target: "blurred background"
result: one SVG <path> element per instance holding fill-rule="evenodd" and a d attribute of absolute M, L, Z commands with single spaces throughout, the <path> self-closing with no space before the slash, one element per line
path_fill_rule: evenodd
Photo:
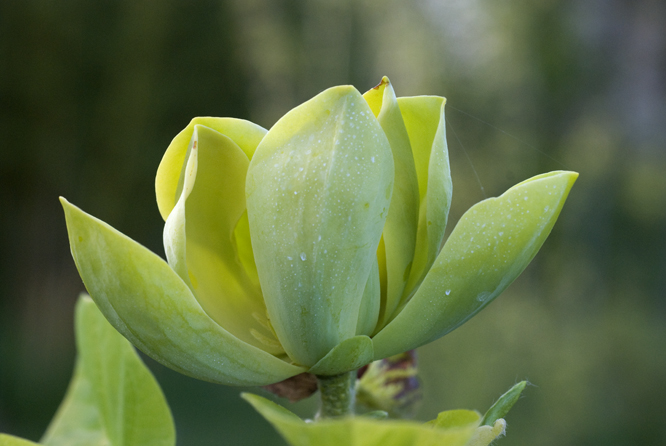
<path fill-rule="evenodd" d="M 56 197 L 61 195 L 163 256 L 162 223 L 154 200 L 154 174 L 168 143 L 194 115 L 244 117 L 268 128 L 285 112 L 329 86 L 351 83 L 363 93 L 388 74 L 399 96 L 426 94 L 447 96 L 448 137 L 454 187 L 450 228 L 468 207 L 487 196 L 496 196 L 515 183 L 542 172 L 567 168 L 581 173 L 550 239 L 524 274 L 495 302 L 457 331 L 419 351 L 425 398 L 416 418 L 427 421 L 444 409 L 467 408 L 483 411 L 513 383 L 526 378 L 533 384 L 509 415 L 507 445 L 666 445 L 666 3 L 660 0 L 449 0 L 305 0 L 87 1 L 7 0 L 0 2 L 0 431 L 38 440 L 66 390 L 75 355 L 72 320 L 74 302 L 83 288 L 70 255 L 63 215 Z M 238 390 L 187 379 L 147 359 L 171 403 L 181 445 L 284 445 L 276 433 L 238 397 Z M 286 406 L 304 416 L 311 416 L 316 404 L 313 400 Z"/>

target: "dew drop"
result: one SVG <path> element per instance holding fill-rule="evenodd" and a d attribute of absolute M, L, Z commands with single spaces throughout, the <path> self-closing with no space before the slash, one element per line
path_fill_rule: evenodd
<path fill-rule="evenodd" d="M 306 255 L 303 251 L 300 255 L 301 260 L 304 261 L 307 259 Z"/>

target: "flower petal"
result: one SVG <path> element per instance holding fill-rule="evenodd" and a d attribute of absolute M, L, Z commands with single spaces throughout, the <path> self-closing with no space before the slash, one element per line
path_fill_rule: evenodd
<path fill-rule="evenodd" d="M 228 385 L 264 385 L 280 381 L 306 370 L 287 363 L 266 352 L 240 340 L 214 322 L 203 310 L 185 284 L 163 260 L 145 248 L 101 221 L 85 213 L 61 198 L 66 217 L 72 254 L 82 279 L 92 298 L 110 323 L 137 347 L 159 362 L 181 373 L 200 379 Z"/>
<path fill-rule="evenodd" d="M 377 325 L 380 309 L 380 281 L 378 263 L 374 261 L 362 298 L 356 332 L 357 335 L 365 335 L 369 336 L 373 334 Z"/>
<path fill-rule="evenodd" d="M 438 255 L 446 227 L 451 200 L 452 186 L 446 139 L 446 130 L 444 114 L 445 98 L 432 96 L 420 96 L 416 97 L 404 97 L 397 99 L 410 140 L 417 173 L 420 201 L 418 229 L 415 254 L 408 282 L 402 297 L 401 304 L 408 298 L 423 279 Z"/>
<path fill-rule="evenodd" d="M 158 207 L 163 219 L 166 220 L 180 196 L 179 183 L 188 152 L 188 147 L 193 134 L 195 125 L 200 124 L 210 128 L 232 139 L 243 151 L 250 160 L 257 146 L 267 131 L 261 127 L 249 121 L 232 118 L 202 117 L 196 117 L 173 139 L 166 151 L 158 168 L 156 179 L 156 192 Z"/>
<path fill-rule="evenodd" d="M 246 155 L 232 140 L 210 128 L 197 124 L 194 130 L 185 168 L 182 173 L 181 197 L 167 219 L 164 231 L 164 241 L 168 262 L 190 288 L 202 307 L 213 320 L 240 339 L 273 354 L 285 353 L 267 323 L 266 310 L 258 283 L 249 276 L 236 251 L 237 244 L 234 235 L 240 219 L 245 213 L 245 180 L 249 161 Z"/>
<path fill-rule="evenodd" d="M 254 253 L 262 289 L 272 324 L 288 355 L 299 364 L 312 366 L 340 342 L 355 335 L 361 301 L 375 255 L 388 209 L 393 184 L 393 162 L 388 141 L 366 102 L 354 87 L 342 86 L 329 89 L 291 111 L 278 121 L 261 142 L 250 164 L 246 185 L 248 213 Z"/>
<path fill-rule="evenodd" d="M 324 357 L 308 370 L 308 372 L 317 375 L 335 375 L 354 370 L 356 370 L 373 361 L 373 347 L 371 339 L 367 336 L 356 336 L 347 339 L 336 346 Z"/>
<path fill-rule="evenodd" d="M 382 306 L 380 312 L 379 329 L 386 324 L 399 304 L 409 277 L 415 250 L 417 229 L 419 218 L 419 189 L 416 171 L 409 138 L 393 88 L 388 78 L 384 77 L 379 85 L 365 93 L 364 97 L 371 107 L 387 137 L 391 147 L 395 169 L 395 178 L 390 206 L 383 232 L 383 236 L 386 260 L 386 288 L 382 290 Z"/>
<path fill-rule="evenodd" d="M 463 215 L 419 289 L 393 321 L 374 337 L 375 359 L 379 359 L 412 349 L 437 339 L 461 325 L 484 307 L 512 283 L 534 257 L 552 229 L 578 173 L 560 171 L 536 176 L 513 187 L 497 198 L 490 198 L 475 205 Z"/>

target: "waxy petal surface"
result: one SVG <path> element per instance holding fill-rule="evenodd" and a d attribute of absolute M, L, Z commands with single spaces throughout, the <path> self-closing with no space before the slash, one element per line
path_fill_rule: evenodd
<path fill-rule="evenodd" d="M 377 262 L 374 262 L 365 288 L 360 307 L 357 327 L 356 332 L 357 335 L 365 335 L 369 336 L 374 334 L 377 324 L 380 312 L 381 296 L 379 271 Z"/>
<path fill-rule="evenodd" d="M 190 142 L 196 125 L 203 125 L 216 131 L 233 140 L 243 151 L 250 160 L 259 143 L 267 131 L 263 128 L 249 121 L 232 118 L 204 117 L 196 117 L 191 120 L 187 127 L 183 130 L 172 140 L 163 157 L 158 168 L 155 185 L 158 207 L 165 222 L 180 196 L 180 189 L 179 182 L 181 178 L 181 172 L 186 162 Z"/>
<path fill-rule="evenodd" d="M 531 178 L 513 187 L 499 197 L 485 200 L 470 208 L 460 220 L 419 289 L 393 321 L 373 338 L 376 360 L 412 349 L 437 339 L 461 325 L 484 307 L 508 287 L 525 268 L 536 254 L 552 229 L 569 192 L 578 175 L 573 172 L 552 172 Z"/>
<path fill-rule="evenodd" d="M 312 366 L 343 340 L 355 336 L 360 305 L 388 210 L 393 184 L 393 161 L 389 144 L 382 130 L 363 97 L 353 87 L 343 86 L 329 89 L 292 110 L 279 120 L 260 143 L 250 164 L 247 180 L 247 202 L 253 249 L 263 293 L 271 322 L 287 354 L 299 364 Z"/>
<path fill-rule="evenodd" d="M 399 97 L 398 102 L 410 140 L 417 174 L 420 200 L 418 228 L 415 253 L 408 283 L 403 294 L 401 304 L 407 299 L 423 279 L 438 255 L 445 231 L 452 195 L 452 183 L 449 163 L 444 112 L 445 98 L 433 96 Z"/>
<path fill-rule="evenodd" d="M 387 219 L 383 230 L 384 252 L 377 255 L 385 255 L 386 288 L 382 290 L 382 303 L 380 314 L 379 327 L 384 326 L 399 304 L 409 277 L 413 262 L 419 216 L 419 189 L 413 154 L 409 138 L 393 88 L 388 78 L 384 77 L 379 85 L 365 93 L 364 97 L 368 103 L 385 133 L 391 146 L 395 169 L 395 177 L 393 191 Z"/>
<path fill-rule="evenodd" d="M 374 354 L 372 340 L 367 336 L 362 335 L 346 339 L 335 347 L 325 356 L 313 366 L 310 368 L 309 373 L 317 375 L 335 375 L 358 369 L 363 366 L 373 361 Z"/>
<path fill-rule="evenodd" d="M 250 277 L 237 252 L 236 228 L 245 211 L 245 181 L 249 161 L 246 155 L 232 140 L 218 132 L 202 125 L 196 124 L 189 147 L 186 166 L 181 175 L 181 197 L 165 222 L 164 241 L 168 262 L 190 288 L 203 308 L 213 320 L 240 339 L 274 354 L 284 353 L 273 333 L 267 327 L 266 310 L 258 283 Z"/>
<path fill-rule="evenodd" d="M 165 261 L 105 223 L 85 213 L 61 198 L 66 217 L 72 254 L 82 279 L 92 298 L 110 323 L 138 348 L 159 362 L 181 373 L 203 380 L 230 385 L 265 385 L 277 382 L 305 371 L 305 369 L 287 363 L 264 351 L 242 341 L 214 322 L 203 310 L 187 286 Z"/>

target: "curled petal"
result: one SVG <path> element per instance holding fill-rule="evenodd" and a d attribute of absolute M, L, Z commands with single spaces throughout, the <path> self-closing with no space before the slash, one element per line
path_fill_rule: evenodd
<path fill-rule="evenodd" d="M 238 338 L 273 354 L 280 354 L 284 352 L 269 326 L 259 284 L 252 278 L 237 251 L 239 222 L 245 214 L 245 180 L 249 161 L 245 153 L 229 138 L 210 128 L 196 124 L 187 157 L 187 163 L 181 174 L 181 196 L 166 221 L 164 236 L 165 251 L 170 265 L 189 286 L 202 307 L 212 319 Z"/>
<path fill-rule="evenodd" d="M 385 256 L 380 262 L 383 267 L 381 272 L 386 278 L 385 287 L 382 291 L 382 303 L 380 312 L 379 329 L 385 325 L 399 304 L 412 268 L 419 217 L 419 189 L 414 159 L 407 130 L 392 86 L 388 78 L 384 77 L 379 85 L 365 93 L 364 97 L 373 111 L 386 135 L 391 147 L 395 169 L 395 177 L 391 201 L 387 218 L 383 231 L 384 251 L 377 252 L 379 256 Z"/>
<path fill-rule="evenodd" d="M 203 125 L 225 135 L 236 143 L 243 151 L 250 160 L 258 144 L 266 133 L 265 129 L 251 122 L 233 118 L 198 117 L 191 120 L 187 127 L 174 138 L 167 149 L 158 168 L 155 184 L 158 208 L 165 221 L 181 195 L 179 183 L 181 178 L 181 172 L 185 166 L 189 145 L 196 125 Z"/>
<path fill-rule="evenodd" d="M 374 337 L 375 359 L 379 359 L 412 349 L 437 339 L 461 325 L 484 307 L 508 287 L 525 268 L 536 254 L 552 229 L 569 192 L 579 174 L 560 171 L 537 176 L 516 185 L 499 197 L 485 200 L 475 205 L 463 215 L 419 289 L 400 311 L 396 318 Z"/>
<path fill-rule="evenodd" d="M 452 183 L 449 163 L 444 112 L 445 98 L 433 96 L 399 97 L 398 102 L 411 143 L 417 175 L 420 200 L 416 246 L 412 268 L 400 303 L 403 304 L 423 279 L 438 255 L 445 232 L 452 195 Z"/>
<path fill-rule="evenodd" d="M 159 257 L 103 222 L 85 213 L 61 198 L 66 218 L 72 254 L 82 279 L 91 296 L 109 322 L 124 336 L 145 353 L 164 365 L 184 374 L 203 380 L 230 385 L 265 385 L 280 381 L 305 371 L 239 339 L 214 322 L 204 311 L 181 278 Z"/>

